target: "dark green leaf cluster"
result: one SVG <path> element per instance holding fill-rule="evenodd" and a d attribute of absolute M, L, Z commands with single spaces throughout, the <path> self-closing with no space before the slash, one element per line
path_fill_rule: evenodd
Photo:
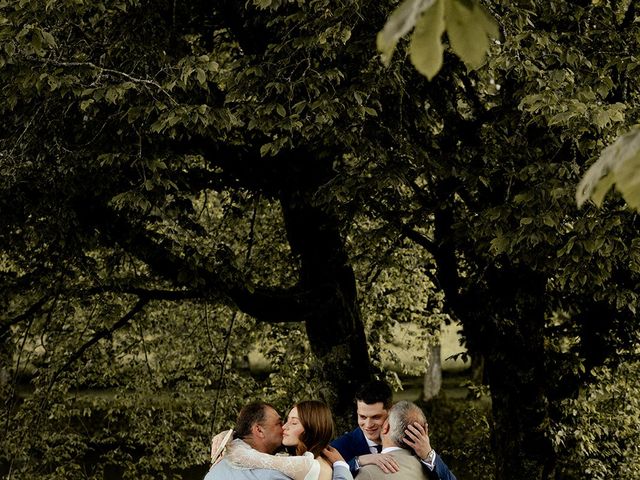
<path fill-rule="evenodd" d="M 571 475 L 588 475 L 595 479 L 602 479 L 614 477 L 627 478 L 637 478 L 640 474 L 638 467 L 638 449 L 635 443 L 640 406 L 639 401 L 640 383 L 638 377 L 638 347 L 627 350 L 622 350 L 617 353 L 624 358 L 624 362 L 614 366 L 606 364 L 593 370 L 589 384 L 576 399 L 567 400 L 562 404 L 563 422 L 556 425 L 553 430 L 553 439 L 557 449 L 563 453 L 563 468 Z"/>

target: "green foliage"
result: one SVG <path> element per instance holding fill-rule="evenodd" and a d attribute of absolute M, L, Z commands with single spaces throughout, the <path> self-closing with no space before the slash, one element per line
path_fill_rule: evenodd
<path fill-rule="evenodd" d="M 441 324 L 449 318 L 443 312 L 442 292 L 437 290 L 431 279 L 433 265 L 429 256 L 424 250 L 406 239 L 393 241 L 385 230 L 384 222 L 359 218 L 352 242 L 354 264 L 362 307 L 362 314 L 367 333 L 370 352 L 374 365 L 383 371 L 393 370 L 397 374 L 405 376 L 421 376 L 426 369 L 429 347 L 438 342 L 438 335 Z M 360 235 L 368 237 L 368 242 L 363 241 Z"/>
<path fill-rule="evenodd" d="M 447 57 L 433 89 L 447 98 L 439 100 L 435 93 L 424 106 L 429 109 L 427 127 L 430 133 L 421 156 L 406 155 L 415 162 L 402 171 L 411 188 L 395 212 L 439 261 L 437 277 L 447 290 L 444 303 L 461 317 L 468 346 L 496 366 L 489 379 L 496 412 L 496 435 L 498 478 L 540 478 L 541 472 L 554 467 L 550 436 L 541 435 L 558 416 L 558 401 L 579 391 L 587 371 L 607 358 L 616 358 L 616 348 L 636 342 L 631 334 L 637 327 L 638 296 L 635 291 L 639 273 L 635 259 L 637 226 L 618 201 L 601 211 L 577 211 L 573 200 L 580 170 L 608 144 L 631 126 L 638 113 L 640 85 L 638 79 L 636 11 L 627 4 L 576 5 L 565 2 L 497 2 L 487 5 L 504 30 L 503 41 L 493 44 L 485 66 L 465 76 L 456 60 Z M 571 333 L 555 338 L 543 325 L 563 312 L 571 312 L 557 327 Z M 442 232 L 425 226 L 442 225 Z"/>
<path fill-rule="evenodd" d="M 195 468 L 204 471 L 208 458 L 208 446 L 212 433 L 233 425 L 237 411 L 251 398 L 272 402 L 284 415 L 294 400 L 323 397 L 317 373 L 309 369 L 309 344 L 301 329 L 262 327 L 249 317 L 233 314 L 227 309 L 195 303 L 182 304 L 160 303 L 133 322 L 130 328 L 122 330 L 87 351 L 82 360 L 67 371 L 60 371 L 61 364 L 83 339 L 80 322 L 90 320 L 86 312 L 109 307 L 108 303 L 97 305 L 87 301 L 83 307 L 77 304 L 60 305 L 48 314 L 49 323 L 36 321 L 26 330 L 17 329 L 12 333 L 26 347 L 16 358 L 22 360 L 12 370 L 22 378 L 31 377 L 32 389 L 16 386 L 3 397 L 6 401 L 0 420 L 10 434 L 3 438 L 0 465 L 17 478 L 42 477 L 56 479 L 83 476 L 89 478 L 173 478 Z M 262 345 L 273 369 L 267 378 L 256 380 L 242 362 L 254 344 Z M 88 337 L 100 320 L 110 318 L 104 312 L 97 312 L 83 333 Z M 72 307 L 79 320 L 67 318 L 63 325 L 55 326 Z"/>
<path fill-rule="evenodd" d="M 563 421 L 556 424 L 553 429 L 554 446 L 562 453 L 562 472 L 569 478 L 580 478 L 586 475 L 594 479 L 617 478 L 638 478 L 640 474 L 639 462 L 640 458 L 640 451 L 636 442 L 640 416 L 640 383 L 638 353 L 638 347 L 630 351 L 620 351 L 619 355 L 625 360 L 594 368 L 590 373 L 590 381 L 577 398 L 566 400 L 562 405 Z"/>
<path fill-rule="evenodd" d="M 12 471 L 24 476 L 65 475 L 52 459 L 41 466 L 31 460 L 39 451 L 29 450 L 29 440 L 39 431 L 42 449 L 59 444 L 68 469 L 84 469 L 82 457 L 100 437 L 87 422 L 85 431 L 67 430 L 74 445 L 64 444 L 54 432 L 80 410 L 66 396 L 91 390 L 109 399 L 128 391 L 114 406 L 114 430 L 108 457 L 95 459 L 95 476 L 111 461 L 128 476 L 161 474 L 167 466 L 199 463 L 172 446 L 171 431 L 193 422 L 201 428 L 192 440 L 206 449 L 210 432 L 229 425 L 242 402 L 260 397 L 286 409 L 294 398 L 332 398 L 338 385 L 319 384 L 320 375 L 333 370 L 314 358 L 301 322 L 318 303 L 302 311 L 307 296 L 335 288 L 308 287 L 309 274 L 301 280 L 301 254 L 291 248 L 292 226 L 285 224 L 280 201 L 285 191 L 308 201 L 340 158 L 361 150 L 368 159 L 381 147 L 367 132 L 375 128 L 388 82 L 378 67 L 373 47 L 374 25 L 388 13 L 386 6 L 329 2 L 196 2 L 177 9 L 172 2 L 22 2 L 0 2 L 0 115 L 0 164 L 2 351 L 12 382 L 3 386 L 3 425 L 15 432 L 4 451 L 16 453 Z M 208 419 L 199 411 L 188 418 L 167 420 L 167 427 L 154 431 L 143 415 L 149 400 L 176 395 L 211 412 Z M 245 358 L 257 342 L 274 369 L 256 381 L 246 369 Z M 151 450 L 142 437 L 146 429 L 160 449 L 167 447 L 166 459 L 133 465 Z M 286 327 L 265 326 L 235 311 L 239 307 L 275 322 L 288 320 Z M 359 321 L 356 304 L 349 307 Z M 117 444 L 128 445 L 122 456 Z M 359 12 L 367 9 L 367 23 Z"/>
<path fill-rule="evenodd" d="M 578 206 L 582 206 L 587 199 L 592 199 L 595 204 L 600 207 L 607 193 L 614 184 L 630 207 L 637 210 L 640 206 L 640 189 L 638 185 L 640 176 L 638 172 L 640 160 L 640 127 L 636 126 L 634 129 L 619 137 L 609 146 L 603 150 L 598 159 L 585 174 L 577 188 L 576 199 Z"/>
<path fill-rule="evenodd" d="M 523 430 L 517 438 L 541 438 L 561 400 L 579 392 L 584 374 L 634 340 L 640 267 L 636 225 L 618 201 L 601 210 L 576 211 L 573 196 L 580 170 L 639 117 L 638 24 L 630 2 L 483 2 L 505 31 L 504 41 L 492 43 L 485 66 L 471 72 L 454 55 L 434 55 L 424 63 L 433 67 L 441 57 L 443 67 L 431 83 L 401 61 L 382 69 L 374 50 L 376 31 L 390 13 L 386 2 L 219 1 L 190 3 L 179 8 L 167 1 L 76 2 L 0 2 L 0 172 L 1 358 L 13 359 L 2 420 L 12 434 L 4 452 L 23 476 L 65 475 L 81 470 L 92 443 L 108 444 L 99 431 L 77 430 L 74 423 L 87 403 L 78 391 L 97 390 L 114 403 L 114 425 L 136 425 L 132 431 L 106 430 L 114 440 L 92 475 L 112 460 L 133 477 L 198 459 L 184 455 L 185 449 L 207 444 L 210 431 L 229 425 L 239 405 L 251 397 L 266 398 L 285 410 L 294 397 L 331 397 L 344 376 L 328 389 L 317 374 L 351 365 L 347 344 L 328 345 L 321 363 L 311 357 L 320 347 L 304 337 L 310 332 L 365 323 L 376 367 L 395 360 L 385 349 L 397 325 L 420 325 L 411 345 L 417 358 L 426 352 L 425 340 L 448 311 L 461 317 L 468 346 L 494 364 L 514 367 L 489 379 L 502 387 L 496 411 Z M 422 20 L 436 29 L 416 28 L 414 35 L 428 34 L 434 49 L 442 48 L 442 20 L 454 52 L 476 65 L 488 42 L 487 22 L 469 20 L 480 13 L 475 3 L 406 2 L 386 49 Z M 539 463 L 526 441 L 495 450 L 499 466 L 524 457 L 527 465 Z M 256 342 L 275 369 L 251 378 L 244 360 Z M 351 298 L 348 321 L 335 324 L 336 315 L 323 315 L 327 290 L 333 299 Z M 175 395 L 186 416 L 153 408 L 153 401 Z M 514 422 L 542 405 L 550 410 L 533 428 Z M 32 461 L 49 447 L 65 461 L 64 473 L 50 456 L 42 468 Z M 319 256 L 327 231 L 336 234 L 336 255 Z M 191 425 L 198 429 L 191 444 L 170 434 Z M 539 397 L 519 396 L 517 387 L 532 383 Z M 237 309 L 271 322 L 288 321 L 284 326 L 263 326 Z M 97 426 L 105 426 L 102 402 L 95 407 Z M 480 419 L 468 422 L 485 436 L 486 424 Z M 594 307 L 602 309 L 601 321 L 587 320 Z M 563 333 L 550 335 L 547 318 Z M 508 479 L 535 476 L 519 470 Z M 144 440 L 145 428 L 157 444 Z"/>
<path fill-rule="evenodd" d="M 460 479 L 471 479 L 480 478 L 491 480 L 495 479 L 495 459 L 490 447 L 491 443 L 491 417 L 490 404 L 485 399 L 481 400 L 455 399 L 441 396 L 422 406 L 427 418 L 431 443 L 442 457 L 449 468 Z M 460 382 L 461 378 L 450 377 L 443 380 L 452 384 Z"/>
<path fill-rule="evenodd" d="M 196 465 L 205 466 L 207 459 L 207 440 L 210 436 L 211 410 L 211 395 L 186 395 L 176 392 L 160 396 L 149 391 L 125 392 L 117 394 L 110 392 L 80 393 L 36 390 L 17 410 L 4 439 L 1 462 L 10 471 L 10 478 L 32 478 L 36 476 L 49 479 L 86 478 L 172 478 Z M 44 407 L 47 419 L 33 418 L 33 412 Z"/>
<path fill-rule="evenodd" d="M 441 38 L 446 29 L 452 51 L 471 68 L 479 68 L 484 62 L 485 55 L 489 49 L 489 38 L 497 38 L 499 34 L 495 21 L 489 16 L 475 0 L 405 0 L 391 15 L 377 37 L 377 46 L 381 54 L 383 63 L 388 66 L 398 41 L 415 27 L 409 46 L 411 62 L 417 70 L 431 80 L 441 68 L 444 49 Z"/>

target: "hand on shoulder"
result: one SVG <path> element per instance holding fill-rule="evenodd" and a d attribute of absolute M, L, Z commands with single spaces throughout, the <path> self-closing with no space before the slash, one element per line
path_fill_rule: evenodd
<path fill-rule="evenodd" d="M 337 461 L 345 461 L 343 457 L 338 450 L 331 446 L 327 446 L 322 452 L 321 457 L 325 459 L 331 466 Z"/>

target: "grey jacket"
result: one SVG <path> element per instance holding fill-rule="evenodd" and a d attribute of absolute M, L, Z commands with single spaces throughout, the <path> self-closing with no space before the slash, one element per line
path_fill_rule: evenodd
<path fill-rule="evenodd" d="M 289 480 L 291 479 L 279 471 L 266 469 L 240 469 L 231 467 L 228 461 L 223 459 L 210 470 L 204 478 L 204 480 Z"/>
<path fill-rule="evenodd" d="M 204 480 L 289 480 L 291 479 L 279 471 L 266 469 L 240 469 L 232 468 L 224 458 L 210 470 L 204 478 Z M 339 466 L 333 469 L 332 480 L 354 480 L 348 468 Z"/>

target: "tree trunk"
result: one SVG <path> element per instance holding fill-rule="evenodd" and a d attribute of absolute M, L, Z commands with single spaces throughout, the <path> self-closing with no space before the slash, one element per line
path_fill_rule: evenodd
<path fill-rule="evenodd" d="M 441 351 L 441 347 L 439 343 L 438 345 L 431 346 L 429 354 L 427 369 L 424 376 L 423 391 L 422 400 L 427 401 L 433 399 L 439 394 L 442 386 L 442 374 Z"/>
<path fill-rule="evenodd" d="M 297 190 L 280 195 L 289 243 L 293 253 L 300 258 L 300 287 L 312 293 L 313 303 L 309 305 L 310 313 L 306 321 L 306 329 L 311 346 L 318 363 L 318 376 L 331 385 L 335 395 L 330 401 L 339 427 L 344 427 L 346 422 L 351 426 L 354 413 L 353 401 L 357 387 L 371 378 L 372 371 L 368 353 L 365 332 L 357 301 L 355 277 L 347 256 L 343 240 L 339 230 L 337 218 L 312 203 L 310 194 Z"/>
<path fill-rule="evenodd" d="M 462 322 L 470 355 L 481 355 L 485 360 L 485 381 L 490 386 L 493 415 L 493 446 L 496 462 L 496 480 L 528 479 L 535 480 L 552 478 L 555 467 L 555 455 L 550 440 L 545 437 L 549 421 L 549 413 L 544 362 L 544 307 L 545 279 L 525 267 L 495 264 L 486 267 L 480 277 L 462 276 L 458 273 L 457 247 L 452 208 L 444 196 L 435 216 L 435 246 L 434 255 L 438 270 L 438 279 L 445 294 L 447 308 Z"/>
<path fill-rule="evenodd" d="M 481 354 L 476 353 L 471 355 L 471 364 L 470 368 L 471 380 L 475 385 L 485 385 L 486 383 L 484 376 L 485 367 L 485 363 L 484 358 Z"/>
<path fill-rule="evenodd" d="M 486 370 L 487 378 L 491 391 L 494 426 L 493 437 L 496 462 L 496 480 L 523 478 L 538 480 L 553 478 L 555 467 L 555 456 L 551 442 L 547 436 L 549 416 L 544 359 L 544 299 L 545 279 L 530 271 L 523 269 L 515 270 L 502 269 L 495 271 L 490 282 L 493 292 L 500 292 L 500 296 L 491 303 L 496 314 L 490 328 L 483 329 L 484 340 L 479 343 L 485 346 Z"/>

